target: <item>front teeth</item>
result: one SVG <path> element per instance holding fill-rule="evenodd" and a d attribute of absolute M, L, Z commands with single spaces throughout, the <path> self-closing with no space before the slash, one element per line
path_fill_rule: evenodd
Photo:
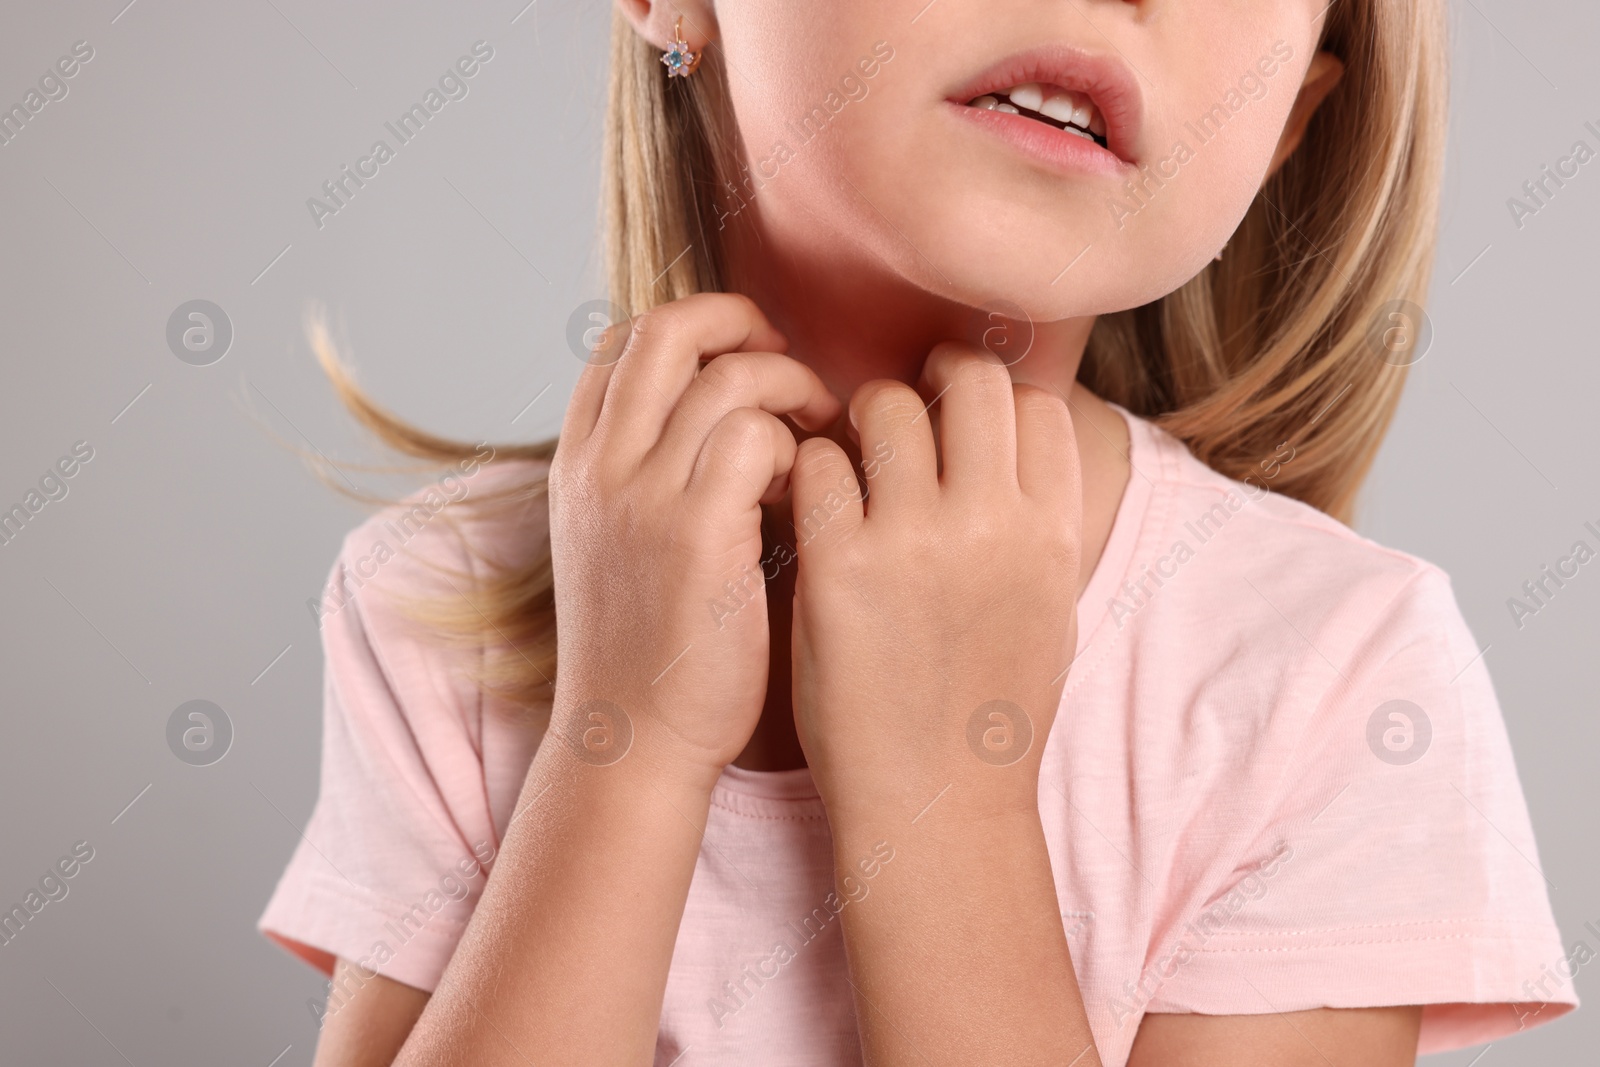
<path fill-rule="evenodd" d="M 1049 99 L 1033 109 L 1051 118 L 1064 123 L 1068 123 L 1078 121 L 1080 111 L 1088 108 L 1079 108 L 1071 94 L 1054 94 Z M 1082 125 L 1087 126 L 1086 120 Z"/>
<path fill-rule="evenodd" d="M 1025 83 L 1012 89 L 1008 95 L 1012 103 L 1020 108 L 1041 113 L 1044 96 L 1043 88 L 1038 83 Z"/>
<path fill-rule="evenodd" d="M 1038 83 L 1025 83 L 1013 88 L 1005 95 L 1009 100 L 1003 101 L 993 95 L 984 95 L 972 100 L 970 106 L 1016 114 L 1020 109 L 1038 113 L 1063 124 L 1072 124 L 1066 128 L 1073 132 L 1082 134 L 1084 129 L 1090 131 L 1085 137 L 1105 136 L 1106 128 L 1103 118 L 1087 96 L 1054 86 L 1045 86 Z"/>

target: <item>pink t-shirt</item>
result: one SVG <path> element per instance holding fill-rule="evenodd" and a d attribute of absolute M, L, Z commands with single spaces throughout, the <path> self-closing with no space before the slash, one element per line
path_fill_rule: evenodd
<path fill-rule="evenodd" d="M 1072 958 L 1101 1057 L 1111 1067 L 1124 1064 L 1143 1012 L 1251 1014 L 1329 1007 L 1425 1004 L 1419 1051 L 1429 1053 L 1497 1039 L 1564 1014 L 1577 1004 L 1504 724 L 1486 667 L 1442 570 L 1369 541 L 1308 506 L 1213 473 L 1163 430 L 1124 411 L 1130 425 L 1132 474 L 1103 555 L 1079 604 L 1078 653 L 1045 751 L 1038 799 Z M 339 955 L 422 990 L 434 990 L 480 894 L 538 741 L 462 676 L 478 654 L 440 648 L 404 616 L 396 598 L 465 588 L 437 567 L 471 570 L 462 535 L 503 560 L 525 558 L 546 536 L 543 510 L 455 529 L 426 503 L 377 515 L 348 536 L 324 597 L 325 705 L 320 799 L 259 924 L 264 932 L 326 973 Z M 808 770 L 768 773 L 728 768 L 716 788 L 666 987 L 656 1064 L 860 1064 L 835 888 L 829 827 Z M 467 478 L 472 492 L 528 472 L 500 463 Z M 1255 481 L 1268 487 L 1293 450 L 1283 448 Z"/>

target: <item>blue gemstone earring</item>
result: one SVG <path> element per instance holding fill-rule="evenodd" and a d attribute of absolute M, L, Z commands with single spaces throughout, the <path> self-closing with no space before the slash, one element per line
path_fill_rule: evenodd
<path fill-rule="evenodd" d="M 661 62 L 668 67 L 668 77 L 687 77 L 696 71 L 702 57 L 702 53 L 693 52 L 689 50 L 687 43 L 682 37 L 681 28 L 683 19 L 681 15 L 676 20 L 674 35 L 674 42 L 670 49 L 661 55 Z"/>

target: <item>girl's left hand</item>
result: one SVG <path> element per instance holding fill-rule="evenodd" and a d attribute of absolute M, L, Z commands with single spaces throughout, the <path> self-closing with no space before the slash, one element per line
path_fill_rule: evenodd
<path fill-rule="evenodd" d="M 1076 444 L 1067 404 L 1056 392 L 1014 382 L 995 355 L 967 345 L 946 342 L 931 351 L 916 391 L 899 381 L 875 380 L 861 385 L 849 403 L 869 478 L 864 500 L 845 452 L 834 441 L 814 437 L 801 443 L 790 481 L 799 559 L 793 618 L 794 706 L 798 733 L 831 819 L 911 820 L 936 798 L 973 818 L 1036 810 L 1039 762 L 1075 648 L 1082 504 Z M 939 405 L 939 450 L 923 396 Z"/>

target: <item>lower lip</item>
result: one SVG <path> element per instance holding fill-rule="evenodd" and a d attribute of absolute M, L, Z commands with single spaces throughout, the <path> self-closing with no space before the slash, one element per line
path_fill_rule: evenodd
<path fill-rule="evenodd" d="M 1084 173 L 1120 177 L 1129 165 L 1112 152 L 1093 141 L 1023 116 L 946 101 L 960 116 L 1006 141 L 1022 153 L 1058 171 L 1077 174 Z"/>

